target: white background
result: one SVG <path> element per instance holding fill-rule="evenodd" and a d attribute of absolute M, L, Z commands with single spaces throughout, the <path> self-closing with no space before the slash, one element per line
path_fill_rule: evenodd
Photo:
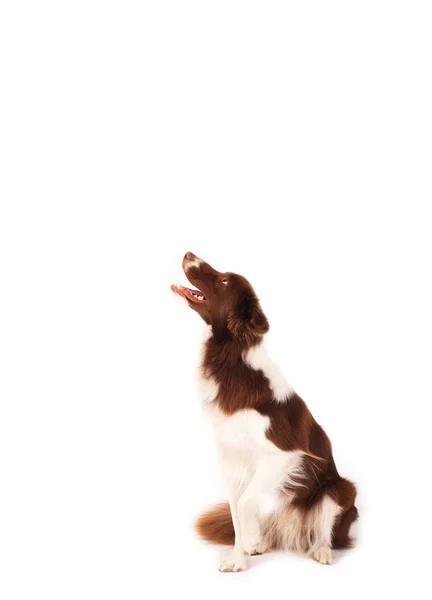
<path fill-rule="evenodd" d="M 430 592 L 430 501 L 431 305 L 432 23 L 430 2 L 288 2 L 122 1 L 26 2 L 2 1 L 0 12 L 1 109 L 0 320 L 1 375 L 0 456 L 0 593 L 2 600 L 23 599 L 247 598 L 351 598 L 408 596 L 423 598 Z M 219 269 L 241 272 L 253 282 L 271 324 L 269 351 L 331 437 L 339 471 L 359 484 L 357 549 L 338 554 L 332 568 L 289 553 L 253 558 L 250 570 L 240 575 L 217 572 L 219 549 L 198 542 L 190 525 L 201 509 L 222 498 L 212 439 L 201 412 L 193 381 L 201 326 L 199 317 L 171 294 L 169 284 L 185 281 L 180 260 L 189 249 Z"/>

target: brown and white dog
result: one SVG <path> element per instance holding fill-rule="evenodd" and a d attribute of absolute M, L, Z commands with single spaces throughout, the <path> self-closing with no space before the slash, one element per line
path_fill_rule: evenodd
<path fill-rule="evenodd" d="M 187 300 L 188 305 L 200 315 L 207 325 L 207 335 L 204 341 L 200 374 L 203 404 L 213 426 L 229 503 L 218 505 L 197 520 L 197 531 L 204 539 L 216 543 L 234 546 L 232 553 L 220 563 L 220 571 L 243 571 L 247 565 L 247 556 L 262 553 L 274 549 L 292 549 L 306 553 L 321 564 L 332 564 L 332 548 L 350 547 L 349 528 L 358 515 L 355 505 L 356 489 L 353 483 L 339 475 L 333 459 L 331 444 L 325 432 L 314 419 L 304 402 L 287 382 L 277 366 L 267 355 L 263 339 L 270 326 L 251 285 L 244 277 L 230 272 L 221 273 L 188 251 L 183 260 L 183 268 L 187 278 L 197 290 L 175 285 L 171 289 Z M 273 506 L 262 511 L 263 501 L 269 496 L 273 496 Z"/>

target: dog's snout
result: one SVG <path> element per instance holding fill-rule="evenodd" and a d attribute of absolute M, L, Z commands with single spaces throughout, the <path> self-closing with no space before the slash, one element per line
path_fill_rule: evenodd
<path fill-rule="evenodd" d="M 183 269 L 189 270 L 190 268 L 195 267 L 199 268 L 203 261 L 198 257 L 194 254 L 190 252 L 186 252 L 183 259 Z"/>

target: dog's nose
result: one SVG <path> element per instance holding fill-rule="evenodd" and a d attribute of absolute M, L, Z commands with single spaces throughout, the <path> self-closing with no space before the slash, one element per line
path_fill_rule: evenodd
<path fill-rule="evenodd" d="M 187 270 L 193 267 L 198 268 L 199 268 L 203 261 L 198 257 L 194 254 L 190 252 L 187 252 L 184 257 L 182 263 L 182 265 L 183 269 Z"/>

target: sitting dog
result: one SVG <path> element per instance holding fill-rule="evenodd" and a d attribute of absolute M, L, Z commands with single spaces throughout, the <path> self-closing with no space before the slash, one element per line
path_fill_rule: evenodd
<path fill-rule="evenodd" d="M 251 284 L 242 276 L 230 272 L 221 273 L 188 251 L 183 260 L 183 269 L 189 281 L 197 290 L 173 284 L 172 291 L 186 299 L 190 307 L 198 313 L 207 325 L 207 335 L 203 345 L 200 375 L 203 406 L 212 423 L 228 496 L 228 503 L 218 505 L 201 516 L 197 522 L 197 531 L 206 541 L 233 546 L 232 553 L 221 562 L 220 570 L 227 572 L 243 571 L 247 566 L 247 555 L 259 554 L 274 549 L 292 549 L 305 553 L 322 564 L 332 564 L 332 548 L 346 548 L 352 544 L 348 530 L 359 514 L 355 505 L 356 489 L 353 483 L 339 475 L 332 454 L 331 444 L 324 430 L 314 419 L 304 402 L 287 382 L 277 366 L 267 355 L 263 340 L 270 326 Z M 262 500 L 271 494 L 274 505 L 266 512 L 262 512 Z"/>

